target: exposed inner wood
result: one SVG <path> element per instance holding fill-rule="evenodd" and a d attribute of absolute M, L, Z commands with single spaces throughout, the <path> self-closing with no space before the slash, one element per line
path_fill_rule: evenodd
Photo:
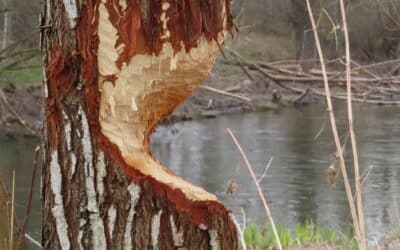
<path fill-rule="evenodd" d="M 103 2 L 99 6 L 98 35 L 99 37 L 98 60 L 99 75 L 98 84 L 101 94 L 99 119 L 102 133 L 113 143 L 117 146 L 126 163 L 145 175 L 149 175 L 159 181 L 168 185 L 174 189 L 180 189 L 190 200 L 218 200 L 215 196 L 198 187 L 193 185 L 174 174 L 155 160 L 150 154 L 149 136 L 159 121 L 174 110 L 176 106 L 183 102 L 204 79 L 209 73 L 219 51 L 219 45 L 224 41 L 225 31 L 221 31 L 216 40 L 209 40 L 203 34 L 198 40 L 196 46 L 187 51 L 183 45 L 177 52 L 168 40 L 171 35 L 168 29 L 168 18 L 165 14 L 170 6 L 168 2 L 163 2 L 160 19 L 163 27 L 162 36 L 165 40 L 160 51 L 157 55 L 153 54 L 137 54 L 133 56 L 119 68 L 117 62 L 121 51 L 126 45 L 122 43 L 117 46 L 118 34 L 117 29 L 110 20 L 110 14 Z"/>

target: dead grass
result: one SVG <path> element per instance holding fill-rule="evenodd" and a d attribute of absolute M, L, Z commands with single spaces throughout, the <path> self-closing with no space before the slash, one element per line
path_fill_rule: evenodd
<path fill-rule="evenodd" d="M 0 249 L 7 249 L 8 244 L 9 240 L 10 231 L 9 224 L 9 219 L 8 221 L 9 216 L 7 216 L 9 213 L 8 204 L 10 203 L 9 196 L 6 190 L 5 185 L 0 178 L 0 231 Z"/>

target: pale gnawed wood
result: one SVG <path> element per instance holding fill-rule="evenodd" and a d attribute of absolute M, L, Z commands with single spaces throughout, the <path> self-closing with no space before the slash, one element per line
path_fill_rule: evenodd
<path fill-rule="evenodd" d="M 130 1 L 108 0 L 80 1 L 76 0 L 43 1 L 42 24 L 52 24 L 51 29 L 42 29 L 46 87 L 44 136 L 43 197 L 43 248 L 51 249 L 238 249 L 238 238 L 231 214 L 215 196 L 177 176 L 151 157 L 149 136 L 159 122 L 187 98 L 209 73 L 226 35 L 232 28 L 229 0 L 194 1 L 186 0 L 134 0 Z"/>

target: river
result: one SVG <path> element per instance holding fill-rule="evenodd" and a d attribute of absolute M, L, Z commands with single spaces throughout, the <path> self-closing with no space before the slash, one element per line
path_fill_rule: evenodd
<path fill-rule="evenodd" d="M 236 215 L 241 222 L 243 207 L 248 221 L 263 224 L 266 220 L 262 206 L 253 183 L 241 157 L 225 128 L 231 128 L 237 137 L 253 166 L 258 176 L 262 175 L 270 158 L 274 157 L 268 173 L 262 180 L 261 185 L 270 206 L 275 223 L 289 227 L 309 219 L 318 224 L 344 231 L 349 227 L 350 221 L 348 206 L 342 180 L 334 187 L 328 183 L 327 168 L 331 165 L 335 148 L 330 125 L 323 105 L 311 105 L 298 108 L 289 108 L 275 111 L 229 115 L 213 119 L 183 122 L 159 127 L 152 139 L 153 143 L 152 150 L 155 157 L 161 162 L 183 177 L 217 195 Z M 363 183 L 363 198 L 368 239 L 371 243 L 399 223 L 396 203 L 400 201 L 400 113 L 398 107 L 391 107 L 364 105 L 356 105 L 354 110 L 361 169 L 362 173 L 372 165 L 372 170 Z M 34 147 L 38 141 L 33 139 L 14 141 L 3 138 L 0 142 L 0 160 L 1 172 L 7 184 L 11 185 L 11 171 L 15 167 L 17 174 L 17 210 L 21 218 L 27 198 L 31 173 Z M 40 239 L 40 205 L 39 178 L 37 178 L 35 189 L 34 204 L 28 231 L 35 239 Z M 337 122 L 342 139 L 346 137 L 347 131 L 346 113 L 345 104 L 337 105 Z M 228 183 L 233 178 L 238 184 L 238 189 L 233 197 L 228 197 L 225 193 Z M 346 159 L 348 168 L 353 169 L 349 142 L 346 148 Z M 322 128 L 322 133 L 314 139 Z M 348 173 L 353 176 L 352 170 Z"/>

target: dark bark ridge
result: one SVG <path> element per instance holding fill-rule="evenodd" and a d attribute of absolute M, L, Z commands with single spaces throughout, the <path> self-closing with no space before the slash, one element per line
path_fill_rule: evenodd
<path fill-rule="evenodd" d="M 98 27 L 99 0 L 82 1 L 73 6 L 67 6 L 68 1 L 43 1 L 41 24 L 42 28 L 44 59 L 46 69 L 44 114 L 46 121 L 44 125 L 44 143 L 45 149 L 42 196 L 43 200 L 43 247 L 47 249 L 237 249 L 237 233 L 229 211 L 218 201 L 193 201 L 187 198 L 183 192 L 158 181 L 151 176 L 144 175 L 133 166 L 127 164 L 118 147 L 114 144 L 102 133 L 99 118 L 100 95 L 98 85 L 98 76 L 97 51 L 99 46 Z M 157 55 L 166 41 L 162 36 L 160 16 L 163 2 L 168 2 L 171 6 L 168 10 L 170 36 L 168 40 L 176 52 L 183 46 L 187 52 L 196 47 L 198 38 L 203 35 L 210 41 L 218 41 L 218 34 L 223 31 L 222 7 L 226 8 L 226 29 L 231 30 L 233 26 L 229 0 L 205 0 L 193 1 L 127 0 L 124 11 L 118 0 L 107 0 L 105 5 L 110 14 L 110 20 L 117 29 L 120 41 L 114 47 L 122 43 L 126 45 L 115 64 L 120 67 L 133 56 L 139 54 L 148 54 Z M 146 146 L 149 150 L 149 136 L 158 121 L 173 111 L 176 105 L 184 100 L 179 99 L 152 122 L 146 141 Z M 107 78 L 115 83 L 116 75 L 111 75 Z M 79 15 L 74 16 L 74 9 Z"/>

